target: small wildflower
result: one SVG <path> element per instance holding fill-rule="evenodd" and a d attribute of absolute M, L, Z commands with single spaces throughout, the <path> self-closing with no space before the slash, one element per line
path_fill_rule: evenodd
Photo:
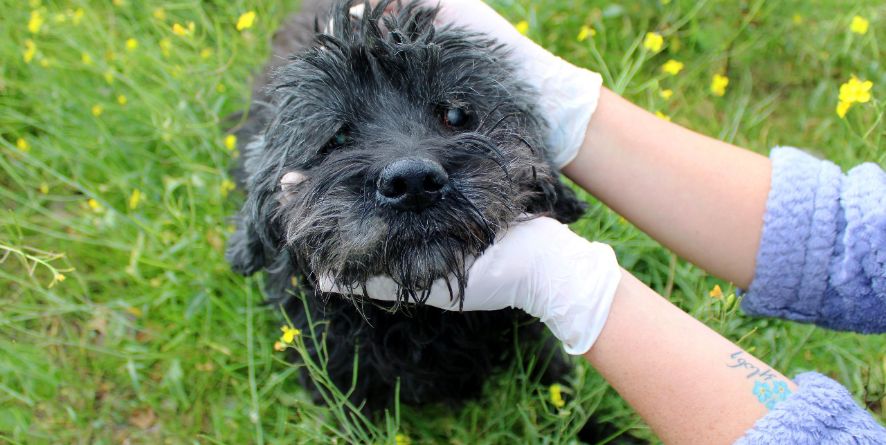
<path fill-rule="evenodd" d="M 138 48 L 138 41 L 134 38 L 130 38 L 126 40 L 125 45 L 127 50 L 129 51 L 133 51 Z"/>
<path fill-rule="evenodd" d="M 84 52 L 81 55 L 81 60 L 83 64 L 88 66 L 92 65 L 93 61 L 91 56 L 88 53 Z"/>
<path fill-rule="evenodd" d="M 213 52 L 212 48 L 204 48 L 200 53 L 200 57 L 204 59 L 207 59 L 212 56 Z"/>
<path fill-rule="evenodd" d="M 186 28 L 182 25 L 178 23 L 174 23 L 172 27 L 172 32 L 177 35 L 182 37 L 192 35 L 195 29 L 195 24 L 193 21 L 189 21 Z"/>
<path fill-rule="evenodd" d="M 104 210 L 103 206 L 96 200 L 94 198 L 90 198 L 87 202 L 88 205 L 90 209 L 97 213 L 102 213 Z"/>
<path fill-rule="evenodd" d="M 871 99 L 871 90 L 873 85 L 872 81 L 862 81 L 853 75 L 850 80 L 840 86 L 839 95 L 839 100 L 836 112 L 840 118 L 844 118 L 851 106 L 855 103 L 868 103 Z"/>
<path fill-rule="evenodd" d="M 66 277 L 64 274 L 58 273 L 55 275 L 55 279 L 57 282 L 61 282 L 65 281 Z"/>
<path fill-rule="evenodd" d="M 16 142 L 16 146 L 20 151 L 25 152 L 26 152 L 30 151 L 30 146 L 28 142 L 23 138 L 18 138 Z"/>
<path fill-rule="evenodd" d="M 141 193 L 139 189 L 134 189 L 131 193 L 131 194 L 128 200 L 128 205 L 131 210 L 132 210 L 136 209 L 141 199 Z"/>
<path fill-rule="evenodd" d="M 721 288 L 718 284 L 713 287 L 711 291 L 709 291 L 709 296 L 712 298 L 719 299 L 723 297 L 723 293 Z"/>
<path fill-rule="evenodd" d="M 298 336 L 302 333 L 299 329 L 289 326 L 281 326 L 282 335 L 280 341 L 286 344 L 291 344 L 297 336 Z"/>
<path fill-rule="evenodd" d="M 850 31 L 857 34 L 862 35 L 866 34 L 868 30 L 869 26 L 869 21 L 861 16 L 856 15 L 852 19 L 850 26 Z"/>
<path fill-rule="evenodd" d="M 232 150 L 236 148 L 237 139 L 236 135 L 230 134 L 224 138 L 224 145 L 228 150 Z"/>
<path fill-rule="evenodd" d="M 23 52 L 23 59 L 25 63 L 29 64 L 33 59 L 36 53 L 36 45 L 32 39 L 26 39 L 24 43 L 25 48 Z"/>
<path fill-rule="evenodd" d="M 123 106 L 127 104 L 128 100 L 126 96 L 121 94 L 117 96 L 117 101 L 119 105 Z"/>
<path fill-rule="evenodd" d="M 100 104 L 95 104 L 91 109 L 91 114 L 92 112 L 93 116 L 98 117 L 103 113 L 103 108 Z"/>
<path fill-rule="evenodd" d="M 257 14 L 253 11 L 249 11 L 240 15 L 236 23 L 236 30 L 241 31 L 251 28 L 253 25 Z"/>
<path fill-rule="evenodd" d="M 125 5 L 125 1 L 123 0 L 113 0 L 112 2 L 114 6 L 120 7 Z"/>
<path fill-rule="evenodd" d="M 524 20 L 522 20 L 515 25 L 516 30 L 521 34 L 525 35 L 527 34 L 529 29 L 529 25 L 528 21 Z"/>
<path fill-rule="evenodd" d="M 161 21 L 165 21 L 166 19 L 166 13 L 164 8 L 160 7 L 154 9 L 152 14 L 154 18 Z"/>
<path fill-rule="evenodd" d="M 399 433 L 395 435 L 395 445 L 409 445 L 411 444 L 411 440 L 408 435 L 401 433 Z"/>
<path fill-rule="evenodd" d="M 109 68 L 109 69 L 104 72 L 103 76 L 105 80 L 108 84 L 113 84 L 115 78 L 114 74 L 115 76 L 114 70 Z"/>
<path fill-rule="evenodd" d="M 85 13 L 83 9 L 79 8 L 73 12 L 72 15 L 72 21 L 74 25 L 79 25 Z"/>
<path fill-rule="evenodd" d="M 662 48 L 664 42 L 663 38 L 660 33 L 654 32 L 648 32 L 645 36 L 643 43 L 643 47 L 652 52 L 659 52 Z"/>
<path fill-rule="evenodd" d="M 220 186 L 220 190 L 222 197 L 226 197 L 230 191 L 234 190 L 236 187 L 235 183 L 227 179 L 226 179 L 224 180 L 223 180 Z"/>
<path fill-rule="evenodd" d="M 44 20 L 42 13 L 38 10 L 33 10 L 35 11 L 31 11 L 30 18 L 27 25 L 28 31 L 33 34 L 38 33 L 42 27 Z"/>
<path fill-rule="evenodd" d="M 41 182 L 40 186 L 39 184 L 39 189 L 40 193 L 45 195 L 49 193 L 49 187 L 47 183 L 45 182 Z"/>
<path fill-rule="evenodd" d="M 663 120 L 670 122 L 671 120 L 670 116 L 669 116 L 665 114 L 660 111 L 656 111 L 655 114 L 655 116 Z"/>
<path fill-rule="evenodd" d="M 284 343 L 280 341 L 276 341 L 273 345 L 273 349 L 276 351 L 280 352 L 285 350 L 286 349 L 286 345 Z"/>
<path fill-rule="evenodd" d="M 562 388 L 560 384 L 555 383 L 549 386 L 549 397 L 551 402 L 555 407 L 560 408 L 565 407 L 565 402 L 562 396 Z"/>
<path fill-rule="evenodd" d="M 171 48 L 172 46 L 172 41 L 167 38 L 162 38 L 158 43 L 159 48 L 160 46 L 161 54 L 165 57 L 169 57 Z"/>
<path fill-rule="evenodd" d="M 836 108 L 836 112 L 837 114 L 841 119 L 845 117 L 852 104 L 851 102 L 839 101 L 837 106 Z"/>
<path fill-rule="evenodd" d="M 596 37 L 596 30 L 591 27 L 585 25 L 581 27 L 581 28 L 577 36 L 577 41 L 582 42 L 589 37 Z"/>
<path fill-rule="evenodd" d="M 670 59 L 661 66 L 661 70 L 666 73 L 674 76 L 678 74 L 683 70 L 684 66 L 682 62 L 672 59 Z"/>
<path fill-rule="evenodd" d="M 720 96 L 721 97 L 725 95 L 726 90 L 729 83 L 729 78 L 726 76 L 718 74 L 714 74 L 710 87 L 710 91 L 716 96 Z"/>
<path fill-rule="evenodd" d="M 804 21 L 804 20 L 803 16 L 798 13 L 796 13 L 792 16 L 792 20 L 793 24 L 797 25 L 801 25 Z"/>
<path fill-rule="evenodd" d="M 663 89 L 659 92 L 659 96 L 663 99 L 667 101 L 668 100 L 673 96 L 673 90 L 669 89 Z"/>

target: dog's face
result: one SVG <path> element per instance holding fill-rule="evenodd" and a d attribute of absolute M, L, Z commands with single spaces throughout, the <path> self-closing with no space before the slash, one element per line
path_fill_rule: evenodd
<path fill-rule="evenodd" d="M 401 287 L 401 299 L 420 299 L 435 279 L 454 275 L 461 286 L 465 283 L 465 257 L 481 253 L 507 225 L 525 212 L 546 213 L 567 220 L 576 218 L 583 208 L 561 183 L 543 155 L 544 120 L 534 110 L 532 92 L 513 77 L 506 50 L 487 38 L 458 29 L 433 27 L 434 11 L 408 5 L 391 14 L 382 15 L 383 5 L 354 20 L 343 5 L 334 12 L 328 33 L 318 33 L 315 46 L 296 56 L 278 73 L 273 118 L 263 136 L 247 148 L 248 196 L 238 229 L 229 246 L 228 256 L 237 270 L 248 274 L 281 258 L 298 263 L 309 276 L 329 276 L 341 284 L 359 289 L 372 275 L 390 275 Z"/>

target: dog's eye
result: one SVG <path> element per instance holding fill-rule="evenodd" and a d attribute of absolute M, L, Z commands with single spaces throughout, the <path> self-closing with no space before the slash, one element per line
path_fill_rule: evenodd
<path fill-rule="evenodd" d="M 350 144 L 352 140 L 349 129 L 345 127 L 341 127 L 333 136 L 324 146 L 321 150 L 321 154 L 325 155 L 332 151 L 343 146 Z"/>
<path fill-rule="evenodd" d="M 442 115 L 443 123 L 449 127 L 458 129 L 467 125 L 469 118 L 467 111 L 463 108 L 457 107 L 454 107 L 443 110 Z"/>

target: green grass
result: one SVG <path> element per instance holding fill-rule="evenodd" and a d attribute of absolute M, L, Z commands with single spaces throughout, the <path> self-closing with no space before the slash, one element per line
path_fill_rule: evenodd
<path fill-rule="evenodd" d="M 551 405 L 547 390 L 528 377 L 531 357 L 491 380 L 483 397 L 461 409 L 400 407 L 374 423 L 351 413 L 338 394 L 329 393 L 331 407 L 312 405 L 296 381 L 297 370 L 272 349 L 282 319 L 274 309 L 261 306 L 260 278 L 244 279 L 229 272 L 222 251 L 240 195 L 226 196 L 227 170 L 235 153 L 224 147 L 224 116 L 247 107 L 250 78 L 267 55 L 269 37 L 295 1 L 164 1 L 165 17 L 154 17 L 155 2 L 0 1 L 0 202 L 0 442 L 25 443 L 372 443 L 432 443 L 569 443 L 577 426 L 592 415 L 654 441 L 650 432 L 593 370 L 580 363 L 562 410 Z M 886 9 L 881 0 L 691 1 L 508 1 L 495 4 L 512 21 L 528 20 L 530 36 L 574 63 L 603 72 L 607 85 L 643 106 L 697 130 L 763 152 L 778 144 L 807 147 L 847 168 L 866 160 L 886 164 L 884 32 Z M 735 290 L 671 255 L 614 214 L 594 202 L 590 215 L 574 226 L 583 235 L 613 244 L 622 264 L 687 311 L 789 375 L 814 369 L 836 378 L 882 420 L 886 417 L 886 348 L 883 336 L 862 336 L 743 316 L 733 305 L 706 296 L 715 283 L 728 295 Z M 835 114 L 839 86 L 854 74 L 874 82 L 872 102 L 853 106 L 844 120 Z M 647 31 L 662 32 L 666 47 L 653 55 L 639 45 Z M 731 81 L 724 97 L 713 96 L 708 89 L 714 73 L 726 73 Z M 872 22 L 866 35 L 849 33 L 850 19 L 858 13 Z M 256 25 L 239 33 L 234 25 L 242 12 L 255 10 Z M 686 66 L 678 76 L 664 75 L 658 67 L 672 57 Z M 27 30 L 32 9 L 40 11 L 45 20 L 37 34 Z M 195 22 L 191 36 L 173 35 L 171 24 Z M 576 38 L 582 24 L 594 27 L 597 36 L 579 43 Z M 306 364 L 322 383 L 322 362 Z M 23 58 L 30 38 L 36 49 L 29 64 Z M 669 102 L 658 96 L 663 87 L 675 92 Z M 138 46 L 127 51 L 130 37 Z M 698 390 L 687 380 L 686 391 Z"/>

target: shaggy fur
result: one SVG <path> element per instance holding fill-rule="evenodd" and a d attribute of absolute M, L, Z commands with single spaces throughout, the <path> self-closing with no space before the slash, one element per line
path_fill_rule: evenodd
<path fill-rule="evenodd" d="M 247 195 L 226 255 L 234 270 L 247 276 L 264 269 L 268 277 L 266 291 L 270 299 L 284 304 L 292 323 L 306 331 L 307 320 L 322 321 L 329 354 L 328 372 L 343 390 L 350 390 L 355 352 L 360 373 L 351 399 L 372 409 L 388 406 L 399 378 L 401 402 L 414 404 L 458 400 L 475 395 L 492 371 L 513 360 L 515 328 L 521 344 L 532 344 L 543 332 L 542 324 L 515 310 L 464 313 L 446 312 L 421 304 L 432 281 L 449 275 L 457 278 L 450 295 L 461 299 L 466 277 L 466 258 L 482 253 L 509 224 L 524 213 L 545 214 L 567 223 L 578 219 L 585 209 L 544 156 L 545 123 L 535 109 L 533 92 L 512 76 L 507 50 L 485 36 L 449 26 L 434 28 L 435 10 L 399 4 L 393 14 L 381 15 L 384 3 L 357 20 L 348 16 L 348 3 L 336 4 L 330 17 L 320 11 L 330 6 L 320 2 L 310 3 L 275 36 L 275 57 L 256 87 L 256 101 L 238 135 L 245 142 L 241 179 Z M 449 177 L 438 201 L 420 211 L 402 210 L 379 198 L 379 176 L 386 167 L 401 159 L 421 159 L 441 166 Z M 399 284 L 398 301 L 390 305 L 359 298 L 315 292 L 316 277 L 329 276 L 360 294 L 367 278 L 388 274 Z M 554 358 L 545 379 L 558 379 L 569 368 L 554 348 L 546 348 Z M 307 179 L 297 184 L 281 185 L 281 178 L 293 171 Z M 454 108 L 466 118 L 460 126 L 446 119 Z M 306 26 L 312 16 L 320 16 L 312 33 Z M 291 297 L 303 291 L 307 302 Z"/>

